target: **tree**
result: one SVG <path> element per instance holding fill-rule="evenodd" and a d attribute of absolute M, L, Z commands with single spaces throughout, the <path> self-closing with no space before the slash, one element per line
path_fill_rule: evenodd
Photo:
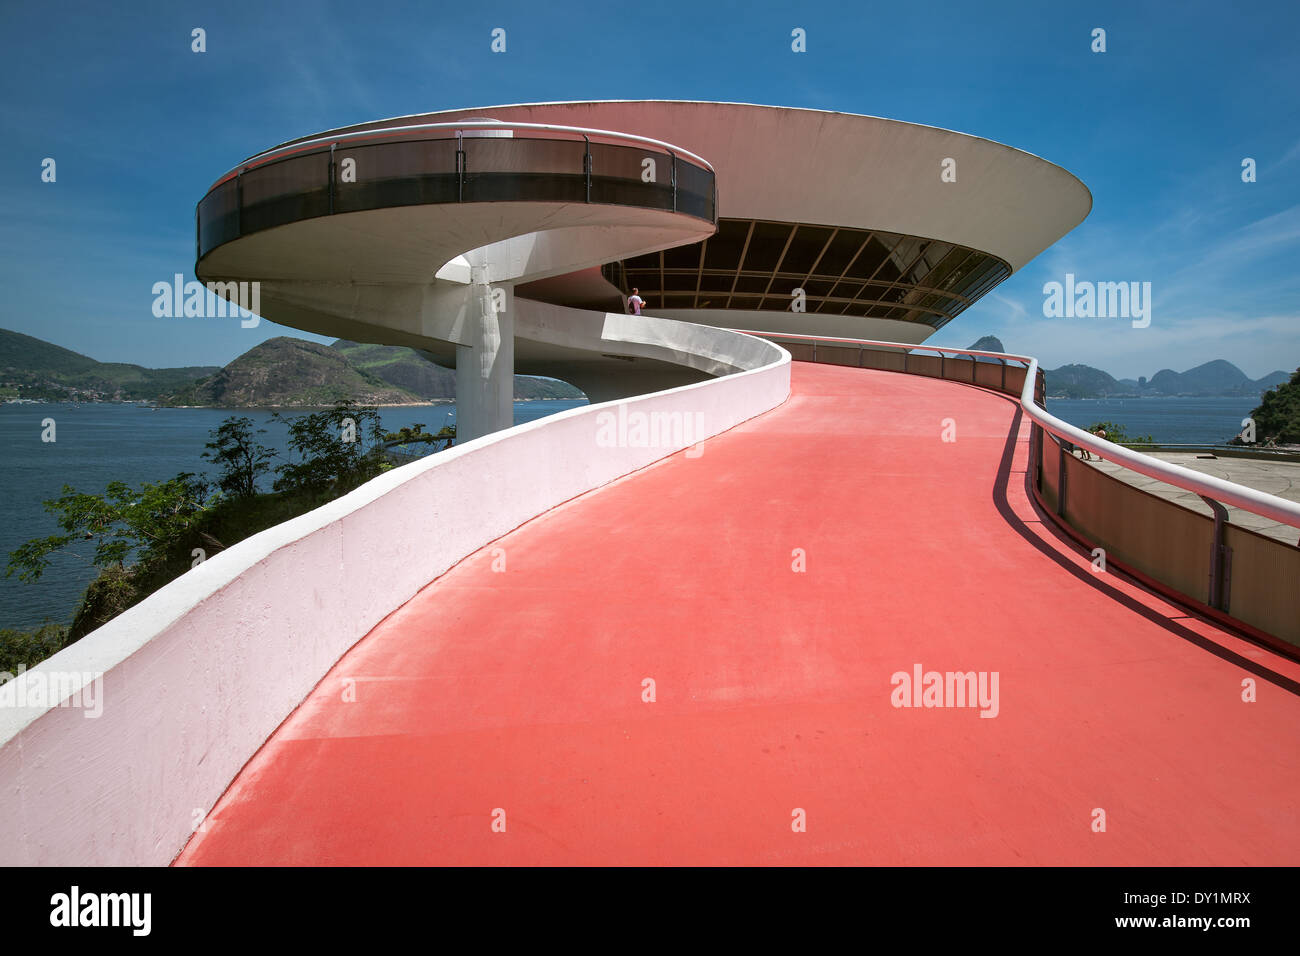
<path fill-rule="evenodd" d="M 274 484 L 275 491 L 326 493 L 340 494 L 376 476 L 389 467 L 383 456 L 383 429 L 377 410 L 372 406 L 363 406 L 351 400 L 338 402 L 330 409 L 289 420 L 275 416 L 275 420 L 285 422 L 289 430 L 288 445 L 300 460 L 287 462 L 275 468 L 279 477 Z"/>
<path fill-rule="evenodd" d="M 1262 397 L 1261 404 L 1250 414 L 1256 425 L 1256 438 L 1262 442 L 1300 443 L 1300 369 L 1296 369 L 1289 381 L 1266 391 Z"/>
<path fill-rule="evenodd" d="M 111 482 L 103 495 L 82 493 L 65 484 L 60 497 L 43 502 L 45 509 L 56 515 L 63 533 L 28 541 L 10 553 L 5 576 L 16 574 L 24 581 L 37 580 L 48 567 L 52 554 L 71 550 L 75 542 L 94 541 L 91 563 L 99 568 L 124 567 L 129 558 L 160 554 L 192 528 L 208 506 L 208 482 L 190 473 L 182 473 L 162 483 L 144 483 L 137 490 L 120 481 Z"/>
<path fill-rule="evenodd" d="M 275 452 L 255 441 L 253 421 L 246 417 L 232 417 L 227 419 L 213 432 L 202 457 L 215 463 L 219 469 L 217 485 L 223 492 L 238 498 L 250 498 L 257 493 L 257 479 L 270 470 L 269 461 L 275 457 Z M 256 434 L 266 434 L 266 429 L 257 429 Z"/>

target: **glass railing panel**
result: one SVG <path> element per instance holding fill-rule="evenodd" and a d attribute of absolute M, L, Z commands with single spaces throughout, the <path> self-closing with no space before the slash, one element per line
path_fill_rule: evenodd
<path fill-rule="evenodd" d="M 240 179 L 242 193 L 241 234 L 245 235 L 284 224 L 329 214 L 329 155 L 327 151 L 273 162 L 247 170 Z"/>
<path fill-rule="evenodd" d="M 668 153 L 648 148 L 626 147 L 600 143 L 591 143 L 592 164 L 591 202 L 624 205 L 671 210 L 673 207 L 672 172 L 672 158 Z"/>
<path fill-rule="evenodd" d="M 411 205 L 456 202 L 460 198 L 456 154 L 457 145 L 454 137 L 350 147 L 340 145 L 335 151 L 334 213 Z"/>
<path fill-rule="evenodd" d="M 716 221 L 716 211 L 714 207 L 714 173 L 679 158 L 677 162 L 677 211 L 711 221 Z"/>
<path fill-rule="evenodd" d="M 467 137 L 463 138 L 464 166 L 463 202 L 499 201 L 533 201 L 586 202 L 586 179 L 584 169 L 585 143 L 581 140 Z"/>
<path fill-rule="evenodd" d="M 198 209 L 198 234 L 200 258 L 212 249 L 239 236 L 238 190 L 236 181 L 233 177 L 209 192 L 200 203 Z"/>

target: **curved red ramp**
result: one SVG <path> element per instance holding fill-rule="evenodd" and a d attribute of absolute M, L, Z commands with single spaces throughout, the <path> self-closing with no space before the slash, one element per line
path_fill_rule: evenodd
<path fill-rule="evenodd" d="M 789 403 L 702 445 L 699 458 L 679 454 L 535 519 L 458 565 L 385 621 L 346 655 L 245 768 L 177 861 L 183 864 L 1295 864 L 1300 858 L 1300 665 L 1244 641 L 1113 575 L 1093 573 L 1088 557 L 1045 526 L 1025 494 L 1028 428 L 1013 400 L 965 385 L 883 372 L 797 364 Z M 915 669 L 975 676 L 977 706 L 957 705 L 958 678 L 933 707 L 900 707 L 901 679 Z M 1247 679 L 1258 699 L 1242 700 Z"/>

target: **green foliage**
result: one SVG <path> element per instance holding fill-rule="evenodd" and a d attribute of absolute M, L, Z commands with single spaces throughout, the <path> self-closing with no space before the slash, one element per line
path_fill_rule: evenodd
<path fill-rule="evenodd" d="M 299 460 L 279 465 L 275 470 L 279 476 L 273 485 L 276 491 L 342 494 L 385 471 L 388 466 L 383 456 L 383 429 L 377 409 L 348 400 L 336 402 L 332 408 L 286 421 L 277 414 L 275 419 L 286 423 L 289 430 L 288 444 Z"/>
<path fill-rule="evenodd" d="M 383 438 L 385 448 L 423 443 L 436 446 L 445 442 L 443 448 L 454 446 L 456 434 L 456 426 L 452 424 L 442 426 L 437 434 L 426 432 L 424 423 L 415 423 L 408 427 L 403 427 L 399 431 L 384 433 Z M 434 450 L 443 450 L 438 447 Z"/>
<path fill-rule="evenodd" d="M 148 582 L 165 563 L 165 557 L 154 551 L 132 567 L 112 566 L 103 569 L 87 588 L 75 613 L 69 632 L 69 643 L 74 642 L 130 608 L 172 578 L 188 569 L 188 559 L 182 568 L 151 588 Z"/>
<path fill-rule="evenodd" d="M 1256 424 L 1256 437 L 1259 442 L 1300 443 L 1300 369 L 1296 369 L 1288 381 L 1265 392 L 1260 405 L 1250 414 Z"/>
<path fill-rule="evenodd" d="M 256 494 L 258 477 L 271 469 L 269 463 L 275 455 L 273 451 L 257 442 L 254 436 L 254 422 L 246 417 L 232 417 L 225 420 L 212 434 L 212 440 L 205 445 L 208 450 L 201 455 L 204 459 L 214 462 L 220 470 L 217 479 L 217 484 L 221 491 L 235 497 L 247 498 Z M 266 434 L 266 429 L 257 429 L 256 434 Z"/>
<path fill-rule="evenodd" d="M 133 565 L 125 568 L 112 567 L 104 569 L 88 588 L 74 617 L 70 631 L 70 642 L 79 639 L 190 570 L 194 565 L 193 548 L 202 547 L 209 556 L 261 531 L 308 512 L 330 500 L 330 494 L 302 493 L 261 493 L 248 498 L 230 497 L 221 499 L 203 513 L 187 535 L 174 541 L 164 548 L 151 550 Z"/>
<path fill-rule="evenodd" d="M 122 566 L 136 552 L 164 548 L 184 535 L 194 524 L 206 505 L 207 482 L 190 473 L 181 473 L 174 478 L 160 483 L 144 483 L 136 490 L 119 481 L 111 482 L 103 495 L 82 493 L 65 484 L 60 497 L 43 502 L 45 509 L 55 515 L 62 533 L 28 541 L 10 554 L 5 576 L 16 574 L 24 581 L 37 580 L 47 568 L 54 553 L 69 550 L 77 542 L 93 542 L 92 564 L 99 567 Z"/>
<path fill-rule="evenodd" d="M 1086 428 L 1087 432 L 1094 434 L 1100 430 L 1105 431 L 1105 440 L 1117 444 L 1136 448 L 1149 447 L 1155 444 L 1154 436 L 1129 436 L 1124 426 L 1118 423 L 1104 421 L 1095 423 Z"/>
<path fill-rule="evenodd" d="M 102 495 L 85 494 L 65 485 L 61 496 L 44 504 L 56 516 L 61 533 L 28 541 L 10 554 L 6 573 L 28 581 L 39 579 L 54 553 L 90 547 L 89 560 L 101 569 L 86 591 L 69 628 L 48 624 L 32 632 L 0 631 L 0 671 L 23 663 L 30 667 L 132 607 L 195 566 L 194 548 L 217 552 L 252 535 L 314 509 L 391 467 L 385 456 L 385 443 L 453 442 L 454 425 L 431 435 L 422 423 L 385 435 L 376 408 L 345 400 L 326 410 L 285 421 L 295 459 L 278 467 L 274 493 L 258 493 L 257 477 L 269 470 L 270 451 L 256 441 L 253 421 L 233 416 L 213 430 L 203 457 L 221 468 L 215 482 L 224 494 L 209 496 L 209 481 L 188 473 L 134 489 L 121 482 L 112 482 Z"/>
<path fill-rule="evenodd" d="M 60 625 L 47 621 L 33 631 L 22 631 L 10 629 L 0 629 L 0 672 L 16 674 L 19 668 L 29 669 L 63 648 L 68 642 L 68 629 Z"/>

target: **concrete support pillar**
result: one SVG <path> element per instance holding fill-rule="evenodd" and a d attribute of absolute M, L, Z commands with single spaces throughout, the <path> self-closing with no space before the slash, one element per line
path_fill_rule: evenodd
<path fill-rule="evenodd" d="M 466 313 L 466 329 L 473 344 L 457 345 L 456 380 L 457 422 L 457 442 L 461 443 L 509 427 L 513 424 L 514 333 L 512 284 L 490 285 L 487 265 L 472 266 Z"/>

